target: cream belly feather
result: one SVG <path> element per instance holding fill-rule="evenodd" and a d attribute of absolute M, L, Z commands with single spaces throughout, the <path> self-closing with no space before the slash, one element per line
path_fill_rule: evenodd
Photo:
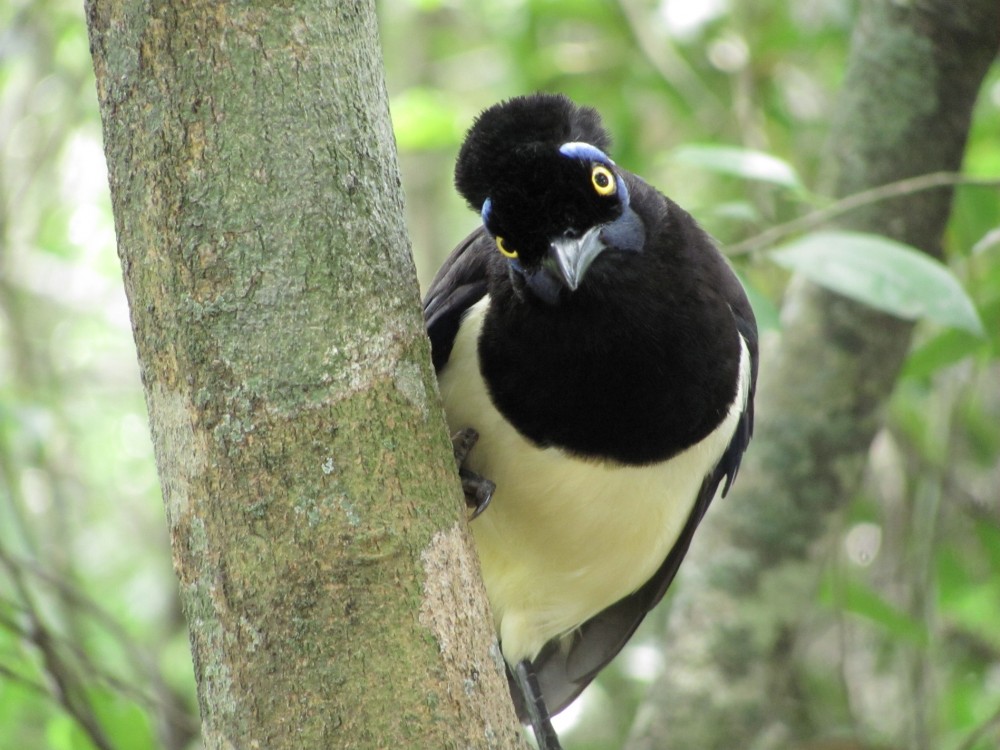
<path fill-rule="evenodd" d="M 488 303 L 488 296 L 470 308 L 456 338 L 448 363 L 438 377 L 450 430 L 474 427 L 481 437 L 465 465 L 496 484 L 496 491 L 487 510 L 471 524 L 494 617 L 506 660 L 513 664 L 525 658 L 534 658 L 546 642 L 568 632 L 649 580 L 674 545 L 691 511 L 704 477 L 716 466 L 731 439 L 746 402 L 750 377 L 749 353 L 743 341 L 738 395 L 724 421 L 700 443 L 661 464 L 637 467 L 604 464 L 574 457 L 556 448 L 540 449 L 519 435 L 494 407 L 478 370 L 477 342 Z"/>

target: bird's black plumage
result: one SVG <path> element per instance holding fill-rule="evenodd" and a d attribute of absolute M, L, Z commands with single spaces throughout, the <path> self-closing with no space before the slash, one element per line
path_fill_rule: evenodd
<path fill-rule="evenodd" d="M 487 198 L 496 197 L 496 190 L 524 188 L 523 192 L 528 201 L 538 205 L 538 190 L 522 182 L 522 175 L 534 173 L 541 179 L 547 176 L 544 170 L 560 166 L 550 146 L 573 142 L 586 142 L 606 152 L 611 141 L 595 109 L 577 106 L 566 97 L 537 95 L 516 98 L 492 107 L 481 115 L 463 144 L 457 160 L 455 175 L 456 187 L 474 210 L 479 211 Z M 526 223 L 547 222 L 548 216 L 526 216 Z M 563 190 L 573 186 L 563 185 Z"/>
<path fill-rule="evenodd" d="M 519 304 L 515 288 L 500 275 L 490 289 L 492 299 L 503 313 L 486 317 L 478 354 L 497 406 L 524 435 L 540 445 L 553 445 L 584 455 L 635 465 L 665 459 L 706 436 L 721 420 L 736 391 L 740 349 L 725 286 L 713 280 L 730 276 L 724 260 L 715 252 L 705 253 L 703 233 L 679 207 L 632 179 L 632 206 L 646 226 L 654 227 L 646 241 L 661 251 L 641 255 L 608 253 L 589 270 L 588 283 L 563 300 L 557 311 L 540 310 L 537 304 Z M 539 384 L 556 371 L 567 381 L 560 398 L 551 398 Z M 518 358 L 508 356 L 512 349 L 531 355 Z"/>
<path fill-rule="evenodd" d="M 706 234 L 684 210 L 606 156 L 610 141 L 596 112 L 556 95 L 535 95 L 506 101 L 482 113 L 468 134 L 456 165 L 456 186 L 484 222 L 451 253 L 425 297 L 425 317 L 451 428 L 476 428 L 483 437 L 469 460 L 498 485 L 494 502 L 472 525 L 507 661 L 531 663 L 549 710 L 561 711 L 619 650 L 667 589 L 719 484 L 730 485 L 752 433 L 758 337 L 752 311 L 738 280 Z"/>

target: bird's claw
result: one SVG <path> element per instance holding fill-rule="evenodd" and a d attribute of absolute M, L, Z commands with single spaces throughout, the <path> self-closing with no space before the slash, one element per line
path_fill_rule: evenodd
<path fill-rule="evenodd" d="M 467 505 L 474 510 L 468 520 L 472 520 L 479 516 L 487 507 L 491 500 L 496 487 L 495 483 L 463 468 L 459 471 Z"/>
<path fill-rule="evenodd" d="M 479 438 L 478 432 L 472 428 L 465 428 L 452 436 L 453 449 L 461 480 L 467 506 L 473 510 L 469 520 L 473 520 L 483 512 L 491 501 L 496 485 L 491 481 L 464 467 L 463 465 Z"/>

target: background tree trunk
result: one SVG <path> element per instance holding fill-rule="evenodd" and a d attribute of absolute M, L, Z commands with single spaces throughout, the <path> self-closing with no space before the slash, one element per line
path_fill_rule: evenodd
<path fill-rule="evenodd" d="M 407 240 L 372 2 L 302 2 L 260 6 L 224 2 L 124 3 L 90 0 L 87 9 L 118 240 L 184 608 L 189 623 L 206 748 L 518 747 L 522 744 L 462 514 L 463 507 L 429 359 Z"/>
<path fill-rule="evenodd" d="M 762 353 L 757 432 L 732 495 L 712 508 L 681 571 L 665 636 L 665 670 L 641 710 L 629 744 L 631 750 L 800 747 L 839 728 L 840 716 L 808 713 L 801 695 L 810 685 L 802 668 L 804 616 L 817 614 L 803 605 L 816 599 L 815 558 L 834 513 L 845 506 L 855 492 L 885 404 L 909 346 L 912 325 L 794 279 L 783 306 L 781 340 Z M 971 0 L 957 5 L 946 0 L 901 4 L 870 0 L 861 4 L 846 76 L 827 152 L 830 194 L 841 196 L 918 174 L 960 169 L 971 113 L 983 77 L 1000 44 L 1000 5 L 994 0 Z M 941 188 L 875 205 L 839 221 L 841 227 L 886 235 L 938 256 L 952 192 Z"/>

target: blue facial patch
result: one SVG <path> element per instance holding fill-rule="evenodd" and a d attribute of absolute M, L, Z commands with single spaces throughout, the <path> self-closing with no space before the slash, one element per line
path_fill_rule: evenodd
<path fill-rule="evenodd" d="M 637 214 L 630 208 L 626 206 L 621 216 L 614 221 L 604 226 L 601 232 L 601 238 L 608 246 L 621 250 L 640 252 L 645 245 L 645 226 Z"/>
<path fill-rule="evenodd" d="M 491 211 L 492 204 L 491 203 L 491 199 L 487 197 L 482 206 L 481 211 L 481 216 L 484 226 L 488 226 L 489 218 Z"/>
<path fill-rule="evenodd" d="M 563 144 L 559 149 L 560 153 L 565 156 L 591 162 L 598 162 L 612 167 L 615 163 L 602 151 L 589 143 L 583 142 L 575 141 Z"/>
<path fill-rule="evenodd" d="M 616 174 L 616 179 L 618 191 L 617 191 L 623 206 L 628 207 L 630 204 L 630 197 L 628 189 L 624 181 L 621 176 Z"/>
<path fill-rule="evenodd" d="M 565 143 L 559 147 L 559 152 L 564 156 L 581 160 L 586 162 L 602 164 L 611 168 L 615 167 L 615 162 L 602 151 L 590 143 L 575 141 Z M 617 194 L 623 206 L 629 206 L 630 202 L 629 191 L 622 177 L 615 172 L 617 187 Z"/>

